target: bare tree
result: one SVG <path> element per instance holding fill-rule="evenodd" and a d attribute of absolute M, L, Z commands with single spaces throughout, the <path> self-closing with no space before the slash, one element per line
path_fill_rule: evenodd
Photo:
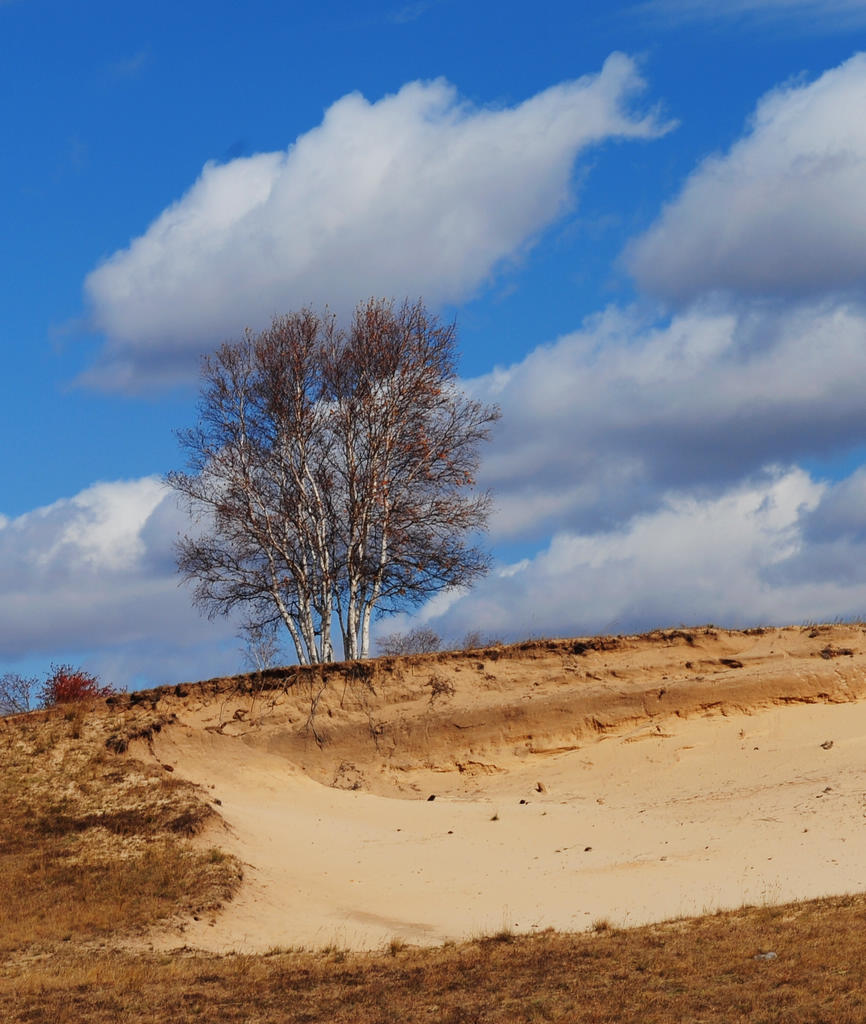
<path fill-rule="evenodd" d="M 244 657 L 249 667 L 261 677 L 262 673 L 275 665 L 280 647 L 276 622 L 246 622 L 241 628 L 237 637 L 242 641 Z"/>
<path fill-rule="evenodd" d="M 466 651 L 476 650 L 485 647 L 491 647 L 498 646 L 503 644 L 503 639 L 499 636 L 488 634 L 484 634 L 479 630 L 473 629 L 466 632 L 459 644 L 454 645 L 459 649 Z"/>
<path fill-rule="evenodd" d="M 184 579 L 195 582 L 195 601 L 211 615 L 227 614 L 237 606 L 246 606 L 248 623 L 263 626 L 280 620 L 289 630 L 301 664 L 332 660 L 331 631 L 334 576 L 330 563 L 331 539 L 324 493 L 327 483 L 330 438 L 326 425 L 328 410 L 323 396 L 322 353 L 333 331 L 333 320 L 304 311 L 278 319 L 258 336 L 248 332 L 239 344 L 224 344 L 214 356 L 203 359 L 198 425 L 178 435 L 192 472 L 168 474 L 167 482 L 186 497 L 190 511 L 205 529 L 180 541 L 177 564 Z"/>
<path fill-rule="evenodd" d="M 16 673 L 8 672 L 0 676 L 0 716 L 23 713 L 31 710 L 35 692 L 39 681 L 33 677 L 26 677 Z"/>
<path fill-rule="evenodd" d="M 169 473 L 166 481 L 184 496 L 201 529 L 179 542 L 178 563 L 183 578 L 193 583 L 196 603 L 213 616 L 245 605 L 248 622 L 261 626 L 281 621 L 289 631 L 301 664 L 333 660 L 332 629 L 338 623 L 347 660 L 368 656 L 372 616 L 416 604 L 442 589 L 466 586 L 487 570 L 487 556 L 469 540 L 486 525 L 491 498 L 474 490 L 479 447 L 499 413 L 464 394 L 457 385 L 455 327 L 430 315 L 422 303 L 370 301 L 357 307 L 349 330 L 338 331 L 333 317 L 306 310 L 275 319 L 270 329 L 224 346 L 203 361 L 199 423 L 178 435 L 189 459 L 189 471 Z"/>
<path fill-rule="evenodd" d="M 419 626 L 405 633 L 396 632 L 377 638 L 377 646 L 381 654 L 387 656 L 398 656 L 439 652 L 442 647 L 442 639 L 431 627 Z"/>

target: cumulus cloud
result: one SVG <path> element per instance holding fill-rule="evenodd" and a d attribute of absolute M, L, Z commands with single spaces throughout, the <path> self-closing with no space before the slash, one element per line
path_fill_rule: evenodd
<path fill-rule="evenodd" d="M 539 541 L 555 529 L 595 530 L 621 525 L 639 512 L 653 510 L 670 490 L 710 496 L 772 464 L 789 464 L 866 444 L 866 410 L 862 398 L 862 382 L 866 377 L 866 310 L 856 304 L 822 302 L 787 308 L 695 305 L 662 324 L 642 321 L 638 314 L 613 308 L 587 321 L 581 330 L 535 350 L 520 362 L 469 382 L 470 389 L 485 400 L 498 402 L 504 412 L 482 466 L 482 483 L 493 490 L 498 508 L 492 523 L 493 540 L 520 538 Z"/>
<path fill-rule="evenodd" d="M 866 25 L 866 10 L 860 0 L 725 0 L 724 4 L 715 0 L 647 0 L 635 6 L 634 10 L 677 23 L 685 21 L 709 20 L 718 21 L 749 20 L 761 22 L 787 21 L 807 24 L 809 29 L 827 33 L 849 30 Z"/>
<path fill-rule="evenodd" d="M 866 562 L 863 542 L 841 541 L 837 554 L 847 553 L 850 569 L 842 576 L 824 572 L 820 564 L 823 542 L 809 536 L 810 525 L 837 496 L 832 486 L 816 481 L 801 469 L 776 470 L 769 478 L 738 483 L 716 497 L 703 499 L 672 491 L 652 513 L 638 515 L 617 529 L 587 533 L 561 531 L 535 556 L 503 569 L 445 607 L 425 610 L 418 616 L 446 637 L 460 637 L 470 628 L 511 640 L 531 634 L 572 635 L 602 632 L 627 633 L 665 626 L 711 622 L 737 628 L 761 623 L 786 624 L 810 619 L 824 621 L 866 610 Z M 861 507 L 857 520 L 861 536 L 866 527 L 866 514 Z M 409 627 L 414 620 L 404 619 L 400 625 Z"/>
<path fill-rule="evenodd" d="M 820 503 L 804 517 L 802 525 L 804 544 L 794 557 L 774 568 L 772 581 L 779 586 L 797 585 L 805 581 L 818 581 L 853 586 L 861 580 L 866 566 L 866 467 L 861 467 L 850 476 L 827 490 Z M 866 600 L 854 608 L 849 609 L 849 613 L 863 616 L 866 611 Z"/>
<path fill-rule="evenodd" d="M 232 666 L 221 646 L 232 645 L 230 625 L 207 623 L 192 609 L 188 592 L 180 588 L 174 568 L 173 545 L 178 532 L 186 528 L 186 520 L 176 507 L 175 498 L 156 477 L 96 484 L 78 494 L 14 518 L 0 520 L 0 562 L 4 569 L 0 582 L 0 660 L 6 664 L 24 660 L 75 660 L 87 656 L 88 666 L 104 672 L 117 685 L 142 677 L 158 682 L 202 677 Z"/>
<path fill-rule="evenodd" d="M 759 103 L 747 132 L 727 153 L 710 157 L 700 164 L 653 226 L 627 249 L 626 261 L 639 286 L 677 304 L 715 290 L 739 296 L 772 296 L 784 299 L 833 292 L 866 293 L 866 117 L 866 54 L 859 54 L 811 83 L 786 85 L 765 96 Z"/>
<path fill-rule="evenodd" d="M 862 466 L 850 476 L 834 486 L 805 522 L 804 527 L 807 538 L 813 543 L 841 540 L 866 545 L 866 466 Z M 861 564 L 866 565 L 866 559 L 861 559 Z"/>
<path fill-rule="evenodd" d="M 432 305 L 460 300 L 471 294 L 504 261 L 522 252 L 573 200 L 572 175 L 575 160 L 583 148 L 610 138 L 651 138 L 667 129 L 655 113 L 634 114 L 629 101 L 643 85 L 633 61 L 619 53 L 607 59 L 600 73 L 557 85 L 512 108 L 474 108 L 445 81 L 413 82 L 373 104 L 355 92 L 331 105 L 319 126 L 299 137 L 288 149 L 206 166 L 190 190 L 155 220 L 145 233 L 91 272 L 84 283 L 94 325 L 108 337 L 102 360 L 86 379 L 110 387 L 135 387 L 170 377 L 193 356 L 248 326 L 261 327 L 275 314 L 307 304 L 324 305 L 343 313 L 369 294 L 421 295 Z"/>

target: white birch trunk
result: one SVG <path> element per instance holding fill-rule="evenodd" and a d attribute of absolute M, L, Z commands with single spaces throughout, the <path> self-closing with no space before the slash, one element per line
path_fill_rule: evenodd
<path fill-rule="evenodd" d="M 294 644 L 300 665 L 306 665 L 309 663 L 299 631 L 293 618 L 279 595 L 279 590 L 273 589 L 272 595 L 281 617 L 291 636 Z"/>
<path fill-rule="evenodd" d="M 370 630 L 373 611 L 381 593 L 381 585 L 388 554 L 388 529 L 383 525 L 379 556 L 376 576 L 372 592 L 364 604 L 361 632 L 361 658 L 369 658 Z"/>

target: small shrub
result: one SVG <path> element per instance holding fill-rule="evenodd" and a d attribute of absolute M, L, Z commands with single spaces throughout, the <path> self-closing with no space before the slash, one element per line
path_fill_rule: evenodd
<path fill-rule="evenodd" d="M 442 696 L 449 697 L 454 695 L 455 691 L 454 685 L 447 679 L 434 673 L 428 681 L 427 685 L 430 687 L 431 693 L 430 699 L 431 703 L 438 697 Z"/>
<path fill-rule="evenodd" d="M 479 650 L 480 649 L 502 645 L 503 641 L 501 637 L 488 634 L 484 634 L 479 630 L 471 630 L 466 633 L 458 646 L 463 651 Z"/>
<path fill-rule="evenodd" d="M 52 665 L 51 672 L 43 685 L 40 695 L 40 704 L 45 708 L 68 704 L 76 704 L 84 701 L 116 695 L 118 691 L 113 686 L 100 684 L 98 677 L 82 669 L 66 664 Z"/>
<path fill-rule="evenodd" d="M 480 649 L 484 644 L 482 633 L 478 630 L 471 630 L 466 633 L 460 646 L 462 650 L 466 651 Z"/>
<path fill-rule="evenodd" d="M 403 656 L 417 654 L 434 653 L 440 650 L 442 646 L 442 639 L 435 631 L 428 627 L 418 627 L 406 633 L 393 633 L 377 639 L 377 645 L 381 654 L 385 656 Z"/>
<path fill-rule="evenodd" d="M 24 713 L 32 709 L 32 701 L 38 682 L 36 678 L 22 676 L 17 673 L 5 673 L 0 678 L 0 716 Z"/>

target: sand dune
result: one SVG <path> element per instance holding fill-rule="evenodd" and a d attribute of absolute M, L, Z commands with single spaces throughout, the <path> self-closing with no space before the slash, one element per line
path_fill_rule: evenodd
<path fill-rule="evenodd" d="M 637 637 L 550 642 L 271 674 L 260 693 L 256 679 L 214 681 L 136 696 L 172 721 L 135 754 L 155 759 L 205 788 L 226 824 L 217 841 L 246 862 L 246 880 L 237 898 L 220 913 L 155 937 L 155 945 L 255 951 L 290 945 L 377 947 L 393 938 L 432 944 L 498 930 L 585 929 L 601 918 L 616 924 L 635 924 L 719 908 L 866 889 L 866 632 L 861 626 L 820 626 L 734 632 L 711 629 L 665 631 Z"/>

